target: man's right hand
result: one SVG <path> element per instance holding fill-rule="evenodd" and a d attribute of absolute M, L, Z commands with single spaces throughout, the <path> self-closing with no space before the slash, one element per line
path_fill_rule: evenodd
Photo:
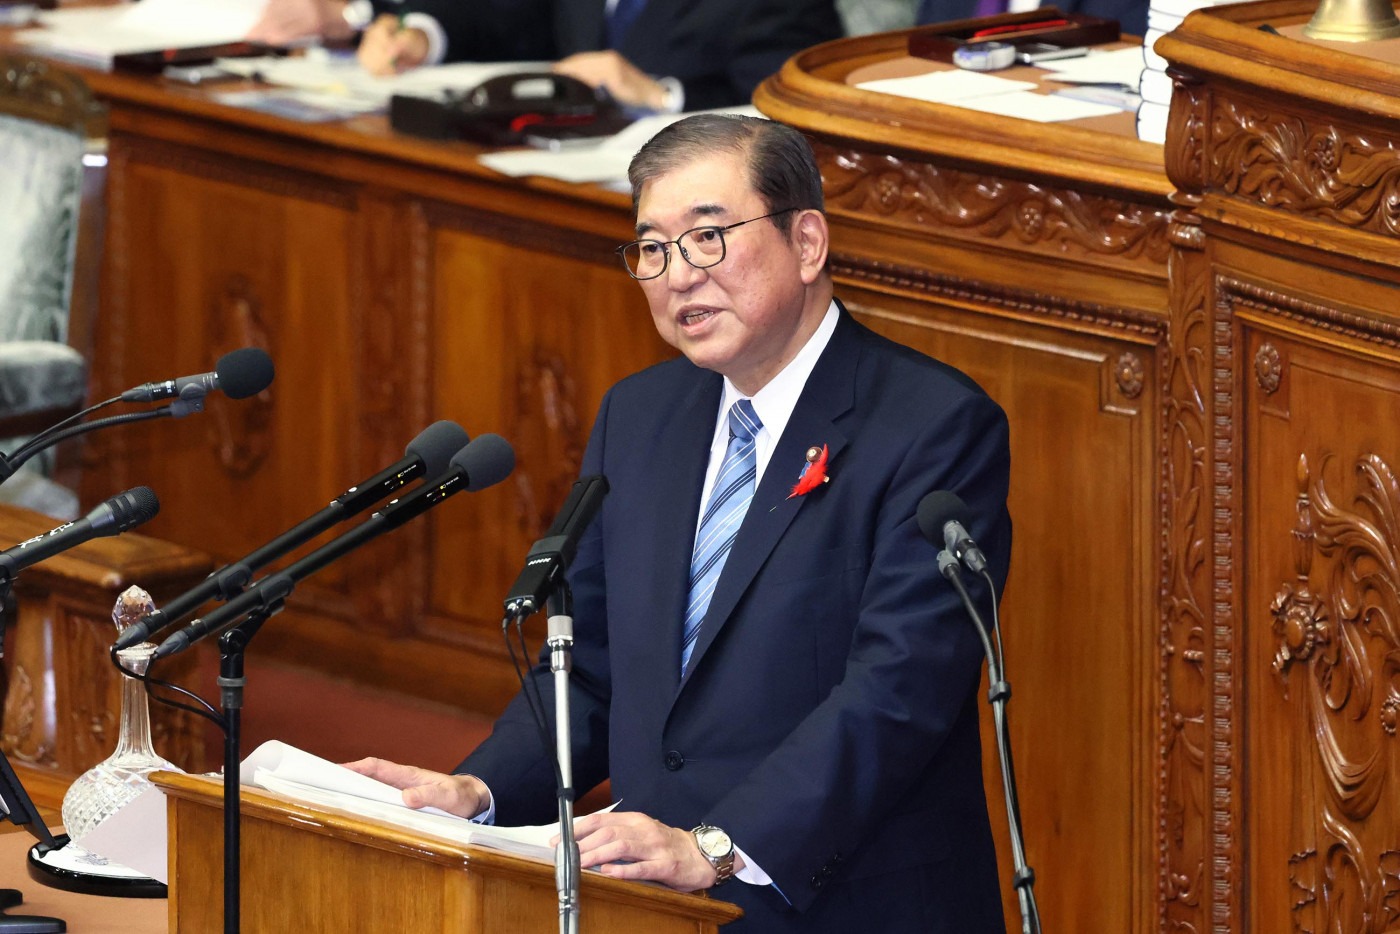
<path fill-rule="evenodd" d="M 480 779 L 470 775 L 451 775 L 371 757 L 343 764 L 347 768 L 402 790 L 404 804 L 411 808 L 435 807 L 464 818 L 472 818 L 486 810 L 490 804 L 490 792 Z"/>
<path fill-rule="evenodd" d="M 379 17 L 364 31 L 358 51 L 358 59 L 365 70 L 376 75 L 390 75 L 400 73 L 423 64 L 427 58 L 429 47 L 427 33 L 415 28 L 403 28 L 398 17 L 386 14 Z"/>

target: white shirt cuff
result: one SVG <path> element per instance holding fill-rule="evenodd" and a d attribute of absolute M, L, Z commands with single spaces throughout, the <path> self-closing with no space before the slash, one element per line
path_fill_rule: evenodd
<path fill-rule="evenodd" d="M 665 104 L 656 112 L 661 113 L 679 114 L 684 111 L 685 98 L 684 87 L 679 79 L 672 77 L 656 77 L 655 79 L 664 89 L 666 96 Z"/>
<path fill-rule="evenodd" d="M 442 26 L 434 17 L 423 13 L 409 13 L 403 17 L 402 23 L 403 27 L 417 29 L 423 32 L 427 39 L 427 53 L 422 64 L 425 66 L 442 64 L 447 52 L 447 39 Z"/>
<path fill-rule="evenodd" d="M 752 861 L 743 850 L 736 846 L 735 850 L 736 856 L 743 860 L 744 866 L 734 874 L 734 878 L 747 884 L 756 885 L 772 885 L 772 878 Z"/>
<path fill-rule="evenodd" d="M 475 823 L 489 825 L 494 825 L 496 814 L 496 810 L 494 800 L 494 796 L 487 786 L 488 800 L 488 806 L 483 812 L 469 819 Z"/>

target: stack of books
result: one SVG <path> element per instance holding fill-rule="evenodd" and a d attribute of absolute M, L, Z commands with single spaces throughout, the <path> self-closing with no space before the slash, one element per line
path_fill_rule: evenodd
<path fill-rule="evenodd" d="M 1140 139 L 1161 144 L 1165 142 L 1167 122 L 1173 84 L 1166 73 L 1168 62 L 1153 50 L 1157 40 L 1180 25 L 1190 12 L 1234 0 L 1150 0 L 1147 21 L 1147 31 L 1143 41 L 1144 68 L 1140 80 L 1139 91 L 1142 101 L 1137 112 L 1137 134 Z"/>

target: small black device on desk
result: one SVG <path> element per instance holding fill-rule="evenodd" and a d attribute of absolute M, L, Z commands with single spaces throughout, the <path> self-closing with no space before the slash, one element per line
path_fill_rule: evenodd
<path fill-rule="evenodd" d="M 466 93 L 449 92 L 438 98 L 396 95 L 390 99 L 390 124 L 395 130 L 420 137 L 448 140 L 468 140 L 495 146 L 523 144 L 528 138 L 561 140 L 612 135 L 632 121 L 610 97 L 573 78 L 557 74 L 532 72 L 502 75 L 488 80 Z"/>
<path fill-rule="evenodd" d="M 139 52 L 117 54 L 113 58 L 113 70 L 133 71 L 147 73 L 160 73 L 170 66 L 200 66 L 212 64 L 217 58 L 284 56 L 288 53 L 284 48 L 246 41 L 219 44 L 192 47 L 157 49 Z"/>

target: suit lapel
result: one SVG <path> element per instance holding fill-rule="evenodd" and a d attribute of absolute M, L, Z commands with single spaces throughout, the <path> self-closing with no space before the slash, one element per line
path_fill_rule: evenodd
<path fill-rule="evenodd" d="M 854 384 L 859 355 L 855 323 L 843 309 L 835 331 L 809 377 L 783 433 L 766 468 L 719 579 L 681 687 L 685 685 L 783 534 L 808 500 L 807 496 L 787 498 L 803 466 L 808 447 L 826 445 L 834 474 L 840 470 L 838 456 L 848 440 L 835 421 L 854 406 Z"/>
<path fill-rule="evenodd" d="M 660 630 L 653 634 L 663 675 L 659 680 L 665 689 L 658 697 L 659 709 L 666 709 L 678 683 L 681 634 L 688 595 L 689 570 L 704 478 L 722 391 L 722 382 L 718 374 L 706 373 L 667 416 L 650 452 L 636 452 L 635 456 L 665 460 L 659 469 L 645 471 L 649 479 L 646 495 L 639 500 L 646 525 L 660 529 L 650 554 L 640 555 L 638 566 L 652 569 L 635 586 L 651 592 L 639 604 L 649 609 L 647 624 Z"/>

